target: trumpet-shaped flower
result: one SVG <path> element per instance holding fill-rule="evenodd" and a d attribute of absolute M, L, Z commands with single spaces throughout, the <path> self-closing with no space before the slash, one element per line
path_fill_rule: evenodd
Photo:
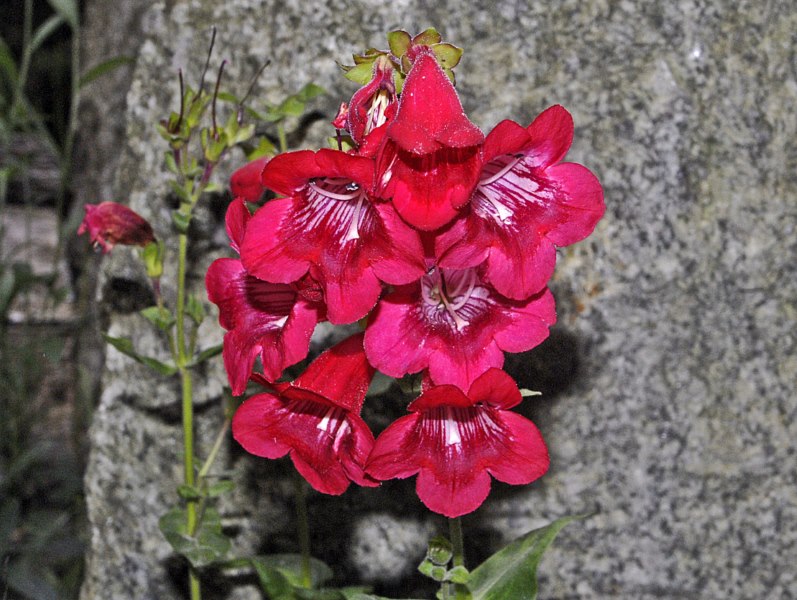
<path fill-rule="evenodd" d="M 365 349 L 370 362 L 383 373 L 395 377 L 428 369 L 434 384 L 453 384 L 465 391 L 483 373 L 491 367 L 502 367 L 504 360 L 503 352 L 519 352 L 528 350 L 544 341 L 556 317 L 553 297 L 547 289 L 521 302 L 505 298 L 485 283 L 476 269 L 452 270 L 434 268 L 417 282 L 398 288 L 379 302 L 366 330 Z"/>
<path fill-rule="evenodd" d="M 78 236 L 88 231 L 93 246 L 102 248 L 103 253 L 109 253 L 116 244 L 139 246 L 143 247 L 156 240 L 153 231 L 148 221 L 126 206 L 113 202 L 106 201 L 96 205 L 86 204 L 85 209 L 86 214 L 77 232 Z"/>
<path fill-rule="evenodd" d="M 374 175 L 374 160 L 331 150 L 321 150 L 317 152 L 303 151 L 284 154 L 272 159 L 263 171 L 263 183 L 271 189 L 288 197 L 268 202 L 256 213 L 248 227 L 241 250 L 243 264 L 253 276 L 275 283 L 292 283 L 309 272 L 322 288 L 330 321 L 335 324 L 350 323 L 363 317 L 373 308 L 382 291 L 382 283 L 405 284 L 419 278 L 424 272 L 424 254 L 419 234 L 404 223 L 387 202 L 374 202 L 370 193 Z"/>
<path fill-rule="evenodd" d="M 396 116 L 386 129 L 386 138 L 377 159 L 378 169 L 377 189 L 381 197 L 390 199 L 398 212 L 404 220 L 421 230 L 434 230 L 450 222 L 468 201 L 479 177 L 480 167 L 479 147 L 484 139 L 483 134 L 465 115 L 455 89 L 430 50 L 423 50 L 416 59 L 407 77 L 400 99 Z"/>
<path fill-rule="evenodd" d="M 377 479 L 407 478 L 417 474 L 416 488 L 419 498 L 431 510 L 451 518 L 469 513 L 477 509 L 488 496 L 491 485 L 491 476 L 500 481 L 516 485 L 530 483 L 543 475 L 549 468 L 549 456 L 543 439 L 537 427 L 529 420 L 508 410 L 521 402 L 521 394 L 511 377 L 499 369 L 489 369 L 474 381 L 467 393 L 452 385 L 441 385 L 427 390 L 407 408 L 412 414 L 399 419 L 389 426 L 377 439 L 366 466 L 366 472 Z"/>
<path fill-rule="evenodd" d="M 459 269 L 476 266 L 486 261 L 485 277 L 502 295 L 516 299 L 527 298 L 543 288 L 552 275 L 555 264 L 555 246 L 565 246 L 582 240 L 592 232 L 605 211 L 602 188 L 590 170 L 578 164 L 560 162 L 571 145 L 573 134 L 572 116 L 559 105 L 546 109 L 527 129 L 511 121 L 500 122 L 486 138 L 482 151 L 484 164 L 468 208 L 459 219 L 436 238 L 436 254 L 441 267 Z"/>
<path fill-rule="evenodd" d="M 312 332 L 319 319 L 323 318 L 323 307 L 309 299 L 296 284 L 275 284 L 260 280 L 249 274 L 239 259 L 221 258 L 212 263 L 206 275 L 206 286 L 209 299 L 219 307 L 219 322 L 227 331 L 224 338 L 223 359 L 234 396 L 243 394 L 253 369 L 256 357 L 260 356 L 265 377 L 271 381 L 278 379 L 284 368 L 306 358 Z M 240 196 L 229 206 L 226 221 L 232 247 L 238 250 L 250 217 L 243 200 Z"/>
<path fill-rule="evenodd" d="M 379 484 L 362 470 L 373 445 L 374 437 L 359 415 L 374 369 L 368 364 L 362 349 L 363 334 L 356 334 L 320 355 L 295 382 L 272 384 L 275 392 L 257 394 L 244 402 L 235 413 L 232 424 L 233 436 L 248 452 L 261 457 L 275 459 L 289 454 L 297 470 L 315 489 L 323 493 L 339 495 L 347 489 L 351 481 L 364 486 L 374 486 Z"/>

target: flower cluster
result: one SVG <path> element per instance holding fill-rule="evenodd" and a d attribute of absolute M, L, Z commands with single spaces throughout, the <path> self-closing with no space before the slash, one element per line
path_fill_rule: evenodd
<path fill-rule="evenodd" d="M 346 136 L 346 148 L 290 152 L 245 167 L 232 176 L 235 198 L 227 213 L 227 231 L 239 258 L 218 259 L 209 269 L 206 281 L 210 300 L 218 305 L 225 334 L 223 357 L 234 395 L 243 394 L 259 357 L 262 371 L 252 376 L 269 388 L 244 402 L 233 421 L 233 435 L 250 453 L 275 459 L 289 453 L 299 472 L 319 491 L 339 495 L 353 482 L 363 485 L 417 474 L 418 497 L 433 511 L 454 517 L 475 510 L 488 495 L 491 477 L 512 484 L 530 483 L 548 470 L 548 451 L 535 425 L 509 410 L 522 400 L 515 382 L 503 371 L 504 353 L 526 351 L 543 342 L 556 318 L 553 298 L 546 286 L 554 268 L 556 247 L 574 243 L 589 235 L 604 212 L 602 189 L 593 174 L 581 165 L 562 161 L 573 139 L 573 119 L 561 105 L 548 108 L 527 127 L 505 120 L 486 135 L 466 117 L 452 81 L 458 54 L 431 29 L 414 38 L 403 32 L 392 33 L 390 52 L 373 51 L 358 61 L 357 73 L 368 67 L 369 79 L 342 107 L 333 124 Z M 376 440 L 359 414 L 374 369 L 393 377 L 422 372 L 423 393 L 408 406 L 410 414 L 389 426 Z M 277 382 L 285 368 L 307 357 L 311 333 L 320 320 L 347 325 L 367 318 L 365 331 L 326 351 L 293 383 Z M 266 188 L 278 194 L 251 215 L 246 203 L 258 200 Z"/>

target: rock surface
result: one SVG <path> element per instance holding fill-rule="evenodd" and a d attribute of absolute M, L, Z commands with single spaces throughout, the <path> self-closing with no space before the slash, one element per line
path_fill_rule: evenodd
<path fill-rule="evenodd" d="M 504 117 L 527 123 L 549 104 L 562 103 L 574 114 L 577 135 L 569 159 L 588 165 L 604 183 L 608 212 L 591 239 L 561 253 L 553 288 L 560 318 L 549 343 L 510 362 L 522 384 L 545 393 L 525 406 L 547 438 L 554 463 L 550 474 L 524 490 L 497 485 L 485 506 L 464 521 L 473 565 L 503 541 L 564 514 L 596 513 L 564 530 L 540 568 L 542 598 L 797 598 L 797 463 L 795 459 L 797 352 L 797 113 L 797 6 L 787 0 L 757 4 L 687 0 L 671 4 L 566 0 L 554 10 L 543 4 L 498 0 L 488 8 L 470 8 L 451 0 L 436 3 L 317 0 L 291 4 L 273 0 L 179 1 L 153 3 L 136 23 L 144 33 L 127 97 L 127 136 L 119 161 L 115 190 L 164 232 L 168 226 L 167 188 L 159 161 L 164 148 L 152 125 L 177 102 L 176 69 L 196 80 L 206 52 L 211 24 L 218 27 L 218 55 L 231 61 L 225 75 L 232 90 L 243 90 L 264 58 L 272 62 L 256 93 L 273 103 L 311 80 L 331 90 L 320 106 L 327 118 L 311 127 L 302 146 L 319 146 L 338 102 L 354 92 L 333 64 L 370 45 L 384 46 L 384 32 L 398 27 L 416 32 L 432 24 L 467 52 L 458 70 L 458 88 L 471 119 L 487 130 Z M 176 499 L 181 443 L 174 382 L 153 382 L 140 367 L 109 349 L 102 397 L 91 431 L 92 449 L 86 483 L 93 539 L 82 598 L 179 599 L 183 576 L 158 530 L 157 519 Z M 423 537 L 445 525 L 423 513 L 408 482 L 388 483 L 378 491 L 352 490 L 339 499 L 310 496 L 316 554 L 336 564 L 341 580 L 373 580 L 382 594 L 425 593 L 411 573 L 423 553 Z M 238 491 L 222 508 L 241 552 L 292 550 L 291 486 L 285 465 L 250 459 L 229 445 L 221 462 L 237 472 Z M 221 419 L 221 371 L 216 365 L 196 388 L 200 453 L 204 457 Z M 158 345 L 128 304 L 111 302 L 111 334 L 132 334 L 139 348 Z M 103 291 L 139 289 L 143 276 L 121 251 L 105 267 Z M 198 291 L 209 261 L 225 250 L 212 222 L 192 266 Z M 224 580 L 208 597 L 258 598 L 255 589 Z M 221 334 L 210 326 L 201 343 L 212 344 Z M 387 538 L 399 548 L 393 556 L 383 550 Z M 383 561 L 391 576 L 381 575 L 373 561 Z"/>

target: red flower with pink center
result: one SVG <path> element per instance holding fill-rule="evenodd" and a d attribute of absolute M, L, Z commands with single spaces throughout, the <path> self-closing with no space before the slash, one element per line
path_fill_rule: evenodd
<path fill-rule="evenodd" d="M 555 264 L 555 246 L 565 246 L 584 239 L 592 232 L 605 211 L 602 188 L 590 170 L 578 164 L 560 162 L 571 145 L 573 134 L 572 117 L 562 106 L 554 106 L 544 111 L 527 129 L 511 121 L 502 121 L 486 138 L 482 152 L 484 166 L 467 210 L 447 231 L 441 233 L 436 240 L 436 253 L 440 266 L 447 268 L 474 267 L 486 261 L 485 278 L 503 295 L 516 299 L 526 298 L 543 288 L 552 275 Z"/>
<path fill-rule="evenodd" d="M 253 276 L 276 283 L 291 283 L 309 272 L 323 290 L 330 321 L 335 324 L 350 323 L 363 317 L 373 308 L 382 290 L 382 282 L 399 286 L 417 279 L 424 273 L 424 254 L 419 235 L 399 218 L 389 203 L 374 201 L 370 193 L 374 175 L 374 162 L 370 159 L 332 150 L 321 150 L 317 152 L 302 151 L 283 154 L 271 160 L 263 171 L 263 183 L 271 189 L 288 197 L 267 202 L 254 216 L 248 228 L 241 250 L 243 264 Z"/>
<path fill-rule="evenodd" d="M 431 510 L 451 518 L 469 513 L 477 509 L 488 496 L 491 485 L 491 476 L 502 482 L 516 485 L 527 484 L 541 477 L 549 468 L 549 456 L 543 439 L 537 427 L 529 420 L 508 410 L 521 402 L 521 394 L 511 377 L 499 369 L 489 369 L 474 381 L 466 393 L 453 385 L 441 385 L 427 390 L 407 407 L 413 414 L 398 419 L 377 438 L 367 463 L 366 472 L 377 479 L 407 478 L 417 474 L 416 488 L 419 498 Z"/>
<path fill-rule="evenodd" d="M 109 253 L 116 244 L 139 246 L 143 247 L 156 240 L 151 225 L 142 217 L 126 206 L 113 202 L 106 201 L 96 205 L 86 204 L 85 209 L 86 214 L 77 232 L 78 236 L 88 231 L 91 243 L 102 248 L 103 253 Z"/>
<path fill-rule="evenodd" d="M 368 364 L 362 349 L 363 335 L 359 334 L 347 339 L 319 356 L 300 377 L 291 383 L 271 384 L 276 392 L 258 394 L 245 401 L 235 413 L 232 424 L 233 436 L 247 451 L 258 456 L 275 459 L 289 454 L 296 468 L 313 488 L 323 493 L 338 495 L 343 493 L 352 481 L 363 486 L 379 485 L 363 469 L 374 442 L 373 434 L 359 415 L 374 369 Z"/>
<path fill-rule="evenodd" d="M 378 169 L 377 189 L 380 196 L 391 201 L 404 220 L 421 230 L 434 230 L 450 222 L 468 201 L 477 182 L 481 166 L 479 148 L 484 139 L 483 134 L 465 115 L 455 89 L 430 50 L 423 49 L 416 59 L 407 77 L 399 102 L 397 114 L 386 130 L 386 139 L 377 159 Z"/>
<path fill-rule="evenodd" d="M 485 283 L 476 269 L 452 270 L 434 268 L 417 282 L 398 288 L 380 301 L 370 320 L 365 337 L 365 349 L 370 362 L 383 373 L 396 378 L 428 368 L 434 384 L 453 384 L 465 390 L 483 373 L 491 367 L 502 367 L 504 360 L 503 352 L 519 352 L 528 350 L 545 340 L 556 318 L 553 296 L 546 289 L 523 301 L 510 300 L 502 296 Z"/>
<path fill-rule="evenodd" d="M 250 275 L 238 259 L 222 258 L 213 262 L 206 275 L 206 286 L 209 299 L 219 307 L 219 322 L 227 331 L 224 338 L 223 357 L 226 370 L 234 396 L 243 394 L 252 371 L 256 357 L 260 356 L 265 377 L 271 381 L 277 380 L 285 368 L 305 358 L 309 349 L 309 341 L 316 323 L 323 317 L 323 307 L 307 298 L 295 284 L 276 284 L 263 281 Z M 232 247 L 237 250 L 245 233 L 250 216 L 242 198 L 236 198 L 228 209 L 226 221 Z"/>

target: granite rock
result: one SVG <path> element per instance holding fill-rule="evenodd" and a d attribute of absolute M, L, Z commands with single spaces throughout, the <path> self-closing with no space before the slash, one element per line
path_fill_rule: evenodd
<path fill-rule="evenodd" d="M 505 117 L 525 123 L 550 104 L 562 103 L 574 114 L 577 135 L 569 159 L 588 165 L 604 183 L 608 212 L 591 239 L 561 252 L 553 287 L 560 319 L 548 343 L 508 363 L 520 382 L 545 394 L 527 401 L 522 411 L 535 419 L 549 443 L 553 467 L 546 477 L 523 490 L 497 484 L 489 501 L 465 522 L 472 564 L 519 533 L 566 514 L 593 512 L 592 516 L 565 529 L 541 567 L 541 598 L 797 598 L 797 462 L 795 458 L 797 353 L 797 112 L 797 6 L 786 0 L 765 3 L 693 0 L 665 3 L 566 0 L 556 5 L 498 0 L 485 9 L 456 2 L 311 0 L 293 4 L 270 0 L 180 1 L 152 3 L 138 21 L 143 37 L 127 95 L 126 134 L 115 184 L 162 232 L 168 227 L 167 184 L 159 163 L 163 148 L 152 124 L 177 101 L 176 69 L 195 76 L 201 68 L 212 24 L 218 28 L 218 56 L 230 59 L 227 83 L 242 91 L 265 58 L 272 62 L 255 95 L 273 102 L 313 80 L 331 92 L 318 106 L 325 116 L 292 141 L 306 148 L 321 145 L 338 102 L 354 91 L 333 64 L 368 46 L 384 46 L 384 32 L 398 27 L 417 32 L 431 24 L 467 51 L 458 70 L 458 88 L 470 118 L 486 130 Z M 181 574 L 157 528 L 157 519 L 175 499 L 181 436 L 173 381 L 153 382 L 139 366 L 108 350 L 102 398 L 91 431 L 92 448 L 87 480 L 92 539 L 83 598 L 181 598 Z M 310 497 L 316 555 L 335 563 L 341 581 L 369 580 L 384 594 L 430 593 L 411 574 L 411 565 L 423 555 L 423 537 L 445 525 L 422 511 L 409 482 L 390 482 L 377 491 L 353 489 L 340 498 Z M 238 491 L 221 507 L 240 552 L 290 550 L 292 529 L 288 467 L 248 458 L 229 444 L 221 462 L 236 473 Z M 214 364 L 197 387 L 199 454 L 204 456 L 221 419 L 221 368 Z M 225 250 L 210 215 L 205 239 L 193 250 L 193 283 L 199 291 L 205 267 Z M 111 333 L 133 335 L 138 345 L 156 345 L 134 313 L 111 309 Z M 105 279 L 138 277 L 121 253 L 105 266 Z M 215 586 L 217 597 L 258 597 L 253 587 Z M 384 427 L 384 407 L 366 407 L 365 418 Z M 380 548 L 388 537 L 400 546 L 401 562 Z M 211 345 L 221 332 L 209 326 L 200 343 Z M 222 167 L 223 176 L 239 164 L 239 157 Z"/>

